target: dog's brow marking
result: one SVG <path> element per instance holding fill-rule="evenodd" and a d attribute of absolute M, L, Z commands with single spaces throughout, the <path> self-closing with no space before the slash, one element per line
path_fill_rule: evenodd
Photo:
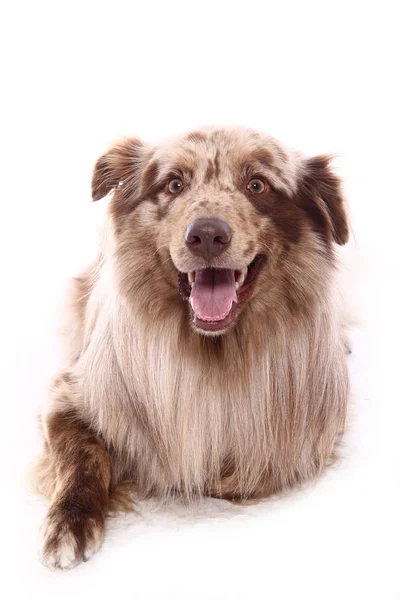
<path fill-rule="evenodd" d="M 268 150 L 264 148 L 257 148 L 253 153 L 250 160 L 254 161 L 254 160 L 260 163 L 264 166 L 270 168 L 274 163 L 274 161 L 272 153 Z"/>

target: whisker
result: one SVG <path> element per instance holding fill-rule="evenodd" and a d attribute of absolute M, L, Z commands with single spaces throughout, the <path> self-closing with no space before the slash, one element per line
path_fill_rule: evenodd
<path fill-rule="evenodd" d="M 267 248 L 267 249 L 273 256 L 274 252 L 270 246 L 264 242 L 260 242 L 260 244 L 266 248 Z"/>

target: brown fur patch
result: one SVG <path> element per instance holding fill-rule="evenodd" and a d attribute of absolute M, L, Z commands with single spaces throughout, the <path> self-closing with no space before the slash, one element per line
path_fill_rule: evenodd
<path fill-rule="evenodd" d="M 265 166 L 269 168 L 274 165 L 274 157 L 273 153 L 269 150 L 265 148 L 258 148 L 252 152 L 250 158 L 247 162 L 253 161 L 258 162 Z"/>
<path fill-rule="evenodd" d="M 249 199 L 258 212 L 264 216 L 268 217 L 271 222 L 275 225 L 277 231 L 287 243 L 297 244 L 301 238 L 302 232 L 305 228 L 304 218 L 299 208 L 288 198 L 273 191 L 270 191 L 264 194 L 248 194 Z"/>
<path fill-rule="evenodd" d="M 157 182 L 157 178 L 159 174 L 159 166 L 157 161 L 152 161 L 154 162 L 149 163 L 144 170 L 142 177 L 142 187 L 144 196 L 150 196 L 159 191 L 163 186 L 163 182 L 161 185 Z"/>
<path fill-rule="evenodd" d="M 214 162 L 214 166 L 215 178 L 218 179 L 219 179 L 220 175 L 220 152 L 218 148 L 215 153 Z"/>
<path fill-rule="evenodd" d="M 108 510 L 109 488 L 111 479 L 110 460 L 102 442 L 78 419 L 75 411 L 68 409 L 50 415 L 46 422 L 46 437 L 48 445 L 48 452 L 55 464 L 54 473 L 56 477 L 52 503 L 47 516 L 44 543 L 42 552 L 45 561 L 59 552 L 61 564 L 56 566 L 62 566 L 62 550 L 59 545 L 70 545 L 69 554 L 72 555 L 71 562 L 76 563 L 83 559 L 87 547 L 92 543 L 97 543 L 97 538 L 102 537 L 104 529 L 104 520 Z"/>
<path fill-rule="evenodd" d="M 206 172 L 204 178 L 204 183 L 207 184 L 211 181 L 214 175 L 214 166 L 211 160 L 209 160 Z"/>

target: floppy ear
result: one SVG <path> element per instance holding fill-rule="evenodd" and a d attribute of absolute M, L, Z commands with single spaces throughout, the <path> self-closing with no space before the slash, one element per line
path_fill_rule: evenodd
<path fill-rule="evenodd" d="M 324 155 L 305 160 L 303 174 L 299 186 L 300 203 L 312 219 L 317 227 L 318 231 L 324 235 L 334 239 L 337 244 L 343 245 L 348 241 L 349 235 L 349 231 L 347 219 L 341 187 L 341 181 L 332 171 L 330 165 L 332 157 Z"/>
<path fill-rule="evenodd" d="M 105 196 L 113 189 L 123 183 L 128 183 L 134 180 L 141 158 L 144 145 L 139 139 L 133 138 L 128 138 L 119 142 L 110 148 L 108 152 L 101 156 L 97 161 L 94 168 L 92 179 L 92 197 L 93 201 L 99 200 Z"/>

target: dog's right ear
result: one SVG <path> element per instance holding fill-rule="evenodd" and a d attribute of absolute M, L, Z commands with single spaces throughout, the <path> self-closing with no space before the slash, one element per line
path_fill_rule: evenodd
<path fill-rule="evenodd" d="M 338 244 L 343 245 L 348 241 L 349 235 L 349 227 L 344 198 L 342 192 L 340 179 L 335 175 L 330 166 L 331 157 L 326 155 L 321 155 L 306 160 L 304 164 L 304 173 L 299 185 L 300 194 L 299 199 L 302 206 L 310 216 L 316 224 L 321 235 L 333 240 Z"/>
<path fill-rule="evenodd" d="M 92 179 L 92 197 L 93 201 L 99 200 L 105 196 L 111 191 L 123 183 L 133 182 L 143 155 L 143 150 L 144 146 L 143 142 L 136 138 L 127 138 L 117 143 L 109 149 L 109 151 L 100 157 L 97 161 L 94 168 Z"/>

